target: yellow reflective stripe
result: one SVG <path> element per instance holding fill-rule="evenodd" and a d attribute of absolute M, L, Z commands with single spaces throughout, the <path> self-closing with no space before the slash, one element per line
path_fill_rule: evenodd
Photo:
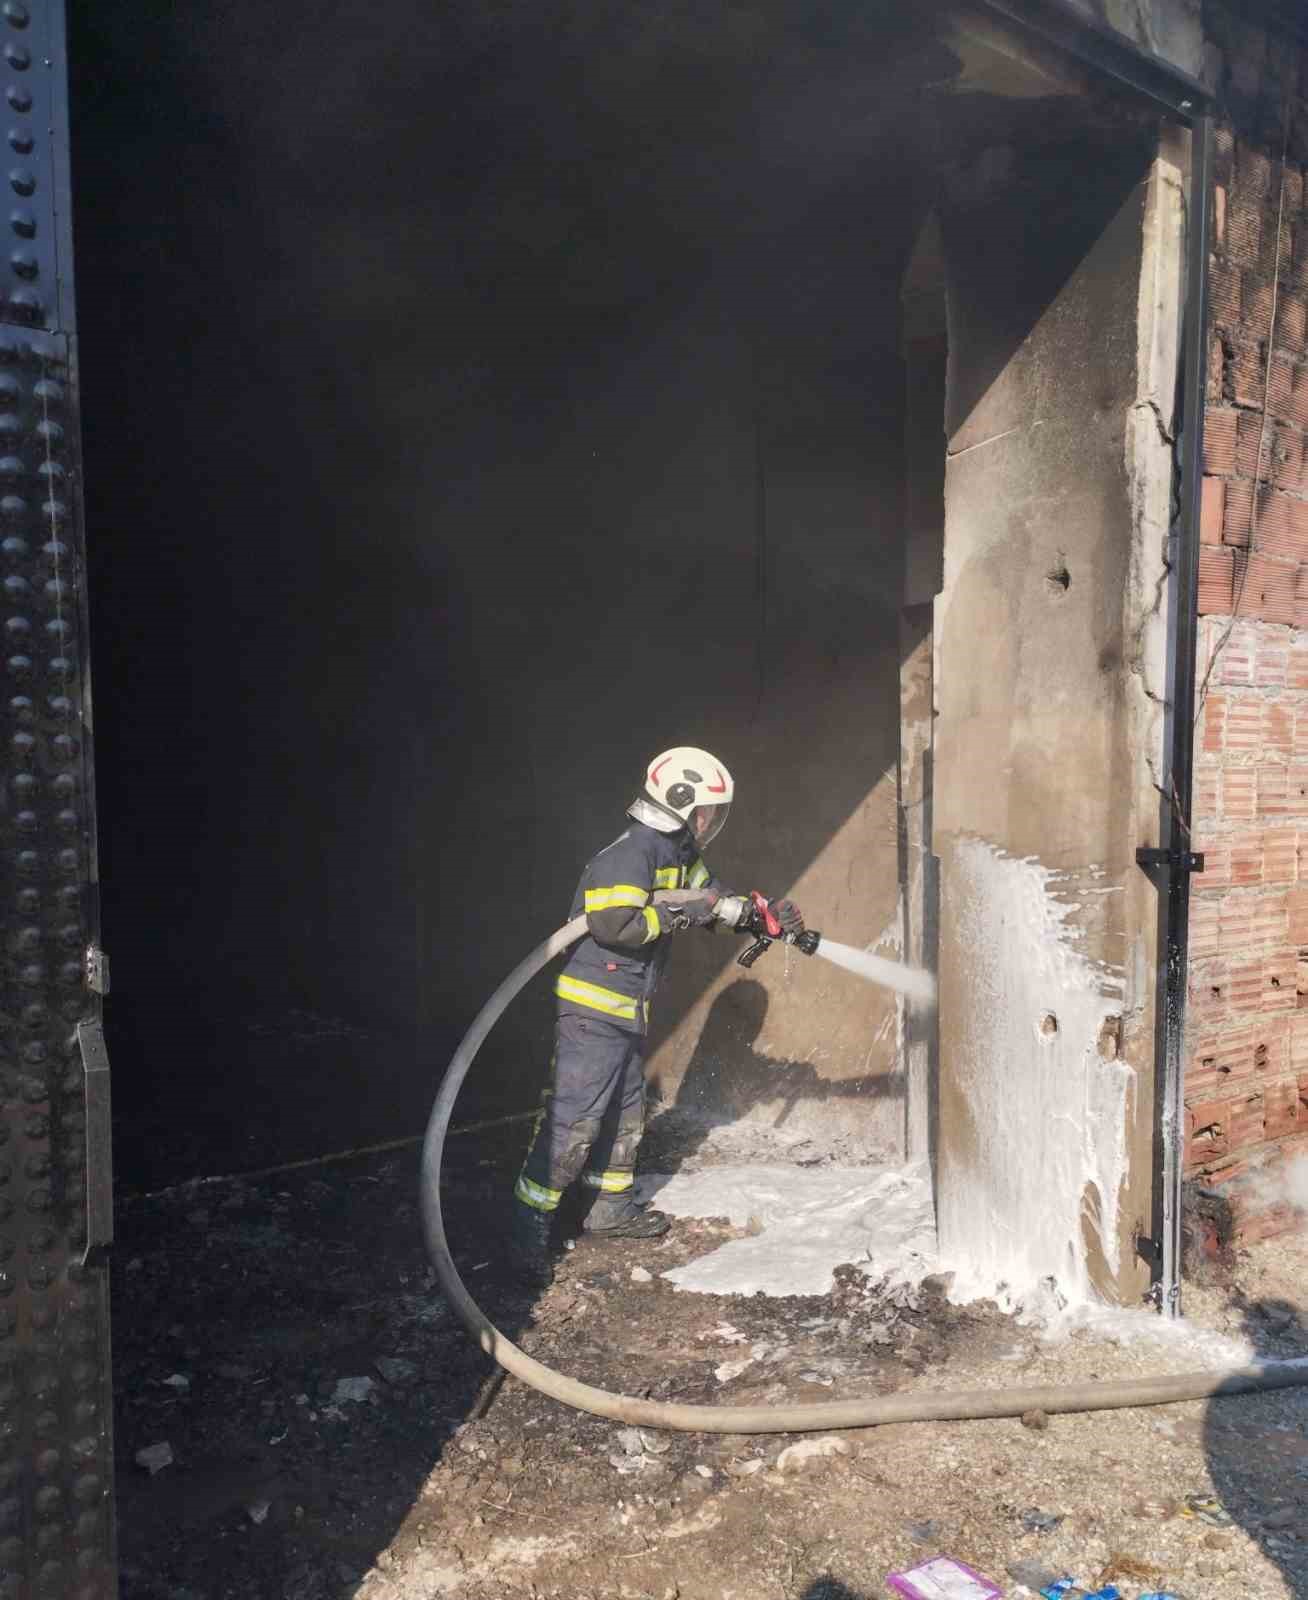
<path fill-rule="evenodd" d="M 562 1197 L 562 1191 L 552 1189 L 539 1184 L 528 1178 L 524 1174 L 520 1174 L 515 1185 L 514 1193 L 517 1199 L 540 1211 L 552 1211 L 556 1209 Z"/>
<path fill-rule="evenodd" d="M 650 942 L 659 937 L 661 932 L 660 924 L 657 910 L 652 906 L 645 906 L 643 914 L 647 930 L 644 942 Z"/>
<path fill-rule="evenodd" d="M 608 1170 L 602 1173 L 584 1172 L 582 1178 L 583 1183 L 589 1187 L 608 1193 L 622 1193 L 634 1188 L 634 1177 L 632 1172 Z"/>
<path fill-rule="evenodd" d="M 680 868 L 675 866 L 655 870 L 654 883 L 656 889 L 672 889 L 680 887 Z"/>
<path fill-rule="evenodd" d="M 569 977 L 565 974 L 556 979 L 555 992 L 558 997 L 614 1016 L 633 1021 L 637 1019 L 637 1003 L 635 998 Z"/>
<path fill-rule="evenodd" d="M 584 907 L 586 914 L 613 907 L 624 906 L 639 908 L 645 906 L 649 892 L 635 885 L 619 884 L 585 890 Z"/>
<path fill-rule="evenodd" d="M 688 876 L 687 886 L 691 888 L 700 888 L 709 882 L 711 875 L 701 859 L 697 859 Z"/>

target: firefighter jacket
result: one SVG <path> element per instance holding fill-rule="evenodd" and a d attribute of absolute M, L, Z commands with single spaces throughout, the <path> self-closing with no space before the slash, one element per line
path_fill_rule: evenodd
<path fill-rule="evenodd" d="M 576 947 L 555 984 L 560 1013 L 602 1017 L 624 1029 L 642 1033 L 648 1029 L 649 1005 L 665 965 L 670 941 L 667 915 L 650 900 L 656 890 L 688 888 L 723 894 L 723 886 L 710 874 L 686 828 L 667 835 L 633 819 L 624 833 L 594 857 L 584 871 L 573 901 L 570 918 L 585 914 L 589 930 Z"/>

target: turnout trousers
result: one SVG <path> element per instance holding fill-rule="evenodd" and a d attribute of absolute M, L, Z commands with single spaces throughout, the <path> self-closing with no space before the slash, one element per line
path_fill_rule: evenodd
<path fill-rule="evenodd" d="M 567 1187 L 579 1177 L 589 1188 L 606 1195 L 629 1195 L 633 1189 L 635 1161 L 644 1126 L 644 1034 L 615 1024 L 604 1018 L 564 1013 L 558 1017 L 551 1075 L 515 1192 L 517 1199 L 541 1212 L 555 1211 Z"/>

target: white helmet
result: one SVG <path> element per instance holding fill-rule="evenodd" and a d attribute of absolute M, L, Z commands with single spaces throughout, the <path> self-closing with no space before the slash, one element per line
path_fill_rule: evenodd
<path fill-rule="evenodd" d="M 638 797 L 628 814 L 662 832 L 674 832 L 686 825 L 697 845 L 704 849 L 721 831 L 728 817 L 734 789 L 733 780 L 719 759 L 698 747 L 675 747 L 655 757 L 646 770 L 645 796 Z"/>

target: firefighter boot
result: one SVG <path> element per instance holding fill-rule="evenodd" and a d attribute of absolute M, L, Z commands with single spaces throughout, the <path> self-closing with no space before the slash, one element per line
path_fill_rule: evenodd
<path fill-rule="evenodd" d="M 515 1198 L 510 1231 L 510 1262 L 512 1279 L 517 1286 L 529 1290 L 543 1290 L 549 1288 L 553 1280 L 553 1261 L 551 1247 L 552 1214 L 541 1211 Z"/>
<path fill-rule="evenodd" d="M 623 1238 L 648 1239 L 661 1236 L 668 1231 L 670 1224 L 668 1217 L 662 1212 L 637 1203 L 632 1191 L 618 1194 L 600 1194 L 595 1201 L 585 1221 L 584 1230 L 587 1235 L 599 1239 Z"/>

